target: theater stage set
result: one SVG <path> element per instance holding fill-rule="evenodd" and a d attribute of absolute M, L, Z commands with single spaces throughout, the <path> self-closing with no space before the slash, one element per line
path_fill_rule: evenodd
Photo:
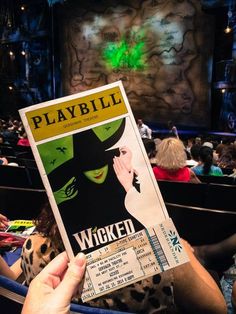
<path fill-rule="evenodd" d="M 172 120 L 180 131 L 187 132 L 220 132 L 234 136 L 236 132 L 236 69 L 235 65 L 236 53 L 236 0 L 122 0 L 93 1 L 61 0 L 2 0 L 0 4 L 0 116 L 16 115 L 18 109 L 44 101 L 86 90 L 122 79 L 130 103 L 136 118 L 141 118 L 152 127 L 157 136 L 165 131 L 168 120 Z"/>

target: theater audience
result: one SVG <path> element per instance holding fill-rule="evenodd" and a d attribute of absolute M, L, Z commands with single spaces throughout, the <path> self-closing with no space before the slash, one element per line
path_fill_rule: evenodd
<path fill-rule="evenodd" d="M 157 180 L 166 180 L 175 181 L 190 182 L 199 183 L 200 181 L 192 171 L 191 169 L 186 166 L 186 161 L 187 159 L 184 145 L 182 141 L 176 138 L 171 137 L 169 138 L 163 139 L 161 143 L 159 144 L 158 149 L 156 156 L 156 165 L 157 166 L 153 167 L 154 174 Z"/>
<path fill-rule="evenodd" d="M 197 175 L 206 175 L 219 176 L 223 176 L 223 173 L 221 169 L 213 164 L 213 149 L 207 146 L 202 146 L 199 151 L 199 162 L 197 166 L 191 168 L 193 172 Z"/>

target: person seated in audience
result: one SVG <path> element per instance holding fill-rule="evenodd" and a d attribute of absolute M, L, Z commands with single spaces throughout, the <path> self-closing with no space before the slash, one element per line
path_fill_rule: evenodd
<path fill-rule="evenodd" d="M 197 175 L 204 175 L 219 176 L 223 176 L 223 173 L 220 167 L 214 165 L 213 162 L 213 149 L 207 146 L 202 146 L 199 151 L 199 162 L 197 166 L 191 168 L 193 172 Z"/>
<path fill-rule="evenodd" d="M 143 139 L 144 146 L 146 151 L 151 165 L 154 166 L 156 163 L 156 157 L 155 159 L 156 153 L 156 145 L 154 140 L 152 139 Z"/>
<path fill-rule="evenodd" d="M 191 150 L 191 148 L 194 144 L 194 138 L 189 138 L 188 140 L 187 138 L 186 150 L 189 154 Z"/>
<path fill-rule="evenodd" d="M 8 126 L 7 124 L 3 124 L 2 128 L 2 132 L 1 133 L 3 136 L 6 142 L 7 142 L 11 145 L 15 145 L 17 143 L 18 137 L 17 131 L 14 129 L 15 130 L 10 130 L 9 131 Z"/>
<path fill-rule="evenodd" d="M 187 164 L 190 168 L 191 167 L 198 165 L 199 159 L 199 151 L 201 147 L 201 145 L 197 144 L 193 144 L 190 150 L 191 159 L 187 160 Z"/>
<path fill-rule="evenodd" d="M 1 133 L 0 136 L 0 146 L 9 145 L 10 145 L 10 143 L 4 140 L 6 139 L 4 137 Z"/>
<path fill-rule="evenodd" d="M 160 274 L 154 276 L 107 294 L 89 302 L 85 305 L 101 308 L 139 313 L 151 313 L 169 309 L 169 313 L 195 313 L 200 314 L 211 313 L 220 314 L 226 313 L 226 305 L 223 296 L 214 280 L 196 258 L 190 245 L 186 241 L 181 240 L 190 260 L 189 262 Z M 39 217 L 36 221 L 37 234 L 31 235 L 26 241 L 22 250 L 22 255 L 21 266 L 26 279 L 26 283 L 30 285 L 32 281 L 42 270 L 48 264 L 58 255 L 63 248 L 63 246 L 49 203 L 43 209 Z"/>
<path fill-rule="evenodd" d="M 19 277 L 22 272 L 20 265 L 20 259 L 18 259 L 10 268 L 2 256 L 0 254 L 0 275 L 6 276 L 7 277 L 13 280 L 15 280 Z M 0 231 L 5 231 L 8 226 L 8 223 L 9 221 L 7 217 L 1 214 L 0 215 Z"/>
<path fill-rule="evenodd" d="M 187 159 L 184 145 L 182 141 L 176 138 L 171 137 L 169 138 L 163 139 L 161 143 L 159 144 L 158 149 L 156 156 L 156 166 L 153 167 L 154 174 L 157 180 L 166 180 L 175 181 L 190 182 L 199 183 L 200 181 L 192 171 L 191 169 L 186 166 L 186 161 Z"/>
<path fill-rule="evenodd" d="M 195 144 L 198 145 L 202 145 L 202 141 L 201 137 L 196 137 L 195 140 Z"/>
<path fill-rule="evenodd" d="M 218 160 L 218 165 L 220 168 L 229 169 L 236 169 L 236 144 L 232 144 L 224 147 L 221 153 L 221 155 Z"/>
<path fill-rule="evenodd" d="M 25 146 L 29 147 L 30 145 L 27 135 L 25 131 L 26 130 L 22 130 L 19 134 L 19 138 L 17 144 L 19 146 Z"/>
<path fill-rule="evenodd" d="M 220 158 L 223 151 L 226 146 L 227 148 L 227 144 L 223 143 L 219 143 L 216 147 L 215 152 L 216 153 L 218 157 L 217 160 Z"/>

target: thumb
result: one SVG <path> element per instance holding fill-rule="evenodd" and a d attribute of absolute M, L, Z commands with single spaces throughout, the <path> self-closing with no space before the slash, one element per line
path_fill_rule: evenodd
<path fill-rule="evenodd" d="M 79 285 L 83 278 L 86 266 L 86 258 L 84 254 L 83 253 L 79 253 L 74 259 L 72 259 L 64 276 L 60 284 L 56 289 L 56 293 L 61 300 L 62 304 L 64 302 L 69 304 L 74 294 L 77 290 Z"/>

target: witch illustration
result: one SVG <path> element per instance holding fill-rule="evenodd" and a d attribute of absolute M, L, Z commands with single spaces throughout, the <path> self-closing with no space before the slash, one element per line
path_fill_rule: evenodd
<path fill-rule="evenodd" d="M 125 123 L 125 119 L 120 119 L 113 123 L 109 123 L 99 127 L 78 133 L 72 135 L 70 140 L 71 146 L 61 145 L 59 150 L 56 144 L 55 149 L 51 149 L 52 152 L 56 150 L 62 155 L 70 155 L 67 160 L 56 167 L 48 174 L 48 178 L 54 193 L 55 198 L 73 249 L 75 253 L 81 250 L 88 252 L 101 246 L 144 228 L 145 227 L 126 210 L 125 203 L 126 192 L 132 187 L 139 193 L 139 182 L 138 184 L 136 173 L 131 164 L 132 154 L 128 147 L 120 147 L 109 149 L 115 145 L 124 133 Z M 51 154 L 47 158 L 47 162 L 51 159 L 56 163 L 57 158 Z"/>

